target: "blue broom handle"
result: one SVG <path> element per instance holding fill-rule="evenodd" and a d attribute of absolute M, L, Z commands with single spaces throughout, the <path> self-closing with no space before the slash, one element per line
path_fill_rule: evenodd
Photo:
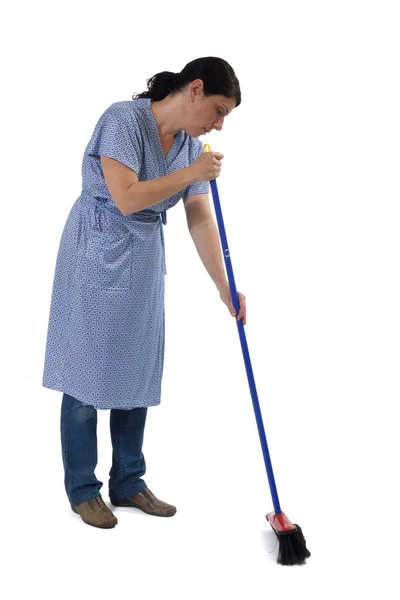
<path fill-rule="evenodd" d="M 259 434 L 259 435 L 270 488 L 275 514 L 281 514 L 281 510 L 278 496 L 266 437 L 259 402 L 253 372 L 245 332 L 243 322 L 236 319 L 246 370 Z M 234 276 L 221 208 L 216 180 L 210 182 L 215 210 L 217 219 L 223 255 L 228 276 L 231 297 L 233 305 L 236 311 L 236 318 L 240 309 L 240 305 L 237 291 Z M 205 148 L 210 146 L 205 145 Z"/>

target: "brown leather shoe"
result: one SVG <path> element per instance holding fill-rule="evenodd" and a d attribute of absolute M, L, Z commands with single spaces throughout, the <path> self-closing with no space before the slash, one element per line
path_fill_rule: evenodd
<path fill-rule="evenodd" d="M 157 499 L 147 487 L 145 489 L 133 497 L 125 499 L 110 498 L 111 502 L 114 506 L 129 507 L 139 508 L 139 509 L 148 514 L 165 517 L 173 516 L 177 511 L 176 507 Z"/>
<path fill-rule="evenodd" d="M 113 528 L 119 522 L 111 510 L 105 504 L 101 496 L 97 496 L 77 505 L 71 504 L 71 508 L 75 513 L 79 514 L 81 518 L 86 524 L 101 528 Z"/>

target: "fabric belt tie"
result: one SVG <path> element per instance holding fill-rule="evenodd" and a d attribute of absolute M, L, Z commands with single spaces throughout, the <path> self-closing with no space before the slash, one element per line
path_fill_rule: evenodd
<path fill-rule="evenodd" d="M 147 213 L 132 213 L 129 217 L 130 220 L 135 220 L 145 222 L 156 222 L 160 219 L 164 227 L 167 223 L 167 219 L 166 208 L 160 213 L 155 213 L 151 211 Z M 101 220 L 100 216 L 101 210 L 107 210 L 108 208 L 104 206 L 104 202 L 98 201 L 96 198 L 86 193 L 82 193 L 81 198 L 85 198 L 95 205 L 95 219 L 100 231 L 102 231 Z M 162 248 L 162 255 L 163 271 L 165 275 L 167 275 L 165 253 L 165 243 L 163 226 L 160 227 L 160 232 Z"/>

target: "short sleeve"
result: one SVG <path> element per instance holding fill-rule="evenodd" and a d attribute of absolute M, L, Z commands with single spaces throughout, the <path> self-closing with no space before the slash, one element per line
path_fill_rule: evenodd
<path fill-rule="evenodd" d="M 205 194 L 209 192 L 209 181 L 198 181 L 185 188 L 183 196 L 185 197 L 189 195 L 201 194 Z M 190 160 L 190 165 L 193 164 L 202 153 L 203 152 L 203 148 L 202 144 L 199 139 L 193 138 L 189 154 Z"/>
<path fill-rule="evenodd" d="M 126 165 L 138 174 L 141 168 L 142 158 L 142 146 L 139 128 L 134 114 L 130 114 L 124 109 L 115 105 L 111 105 L 103 114 L 97 123 L 92 136 L 85 151 L 86 154 L 98 156 L 102 155 L 110 157 Z"/>

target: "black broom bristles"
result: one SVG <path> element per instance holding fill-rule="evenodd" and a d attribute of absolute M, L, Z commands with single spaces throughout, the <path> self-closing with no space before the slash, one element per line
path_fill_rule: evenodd
<path fill-rule="evenodd" d="M 294 530 L 288 533 L 277 533 L 279 545 L 278 557 L 277 562 L 282 565 L 299 565 L 304 564 L 306 558 L 310 557 L 311 554 L 307 548 L 305 538 L 299 525 L 294 524 Z"/>

